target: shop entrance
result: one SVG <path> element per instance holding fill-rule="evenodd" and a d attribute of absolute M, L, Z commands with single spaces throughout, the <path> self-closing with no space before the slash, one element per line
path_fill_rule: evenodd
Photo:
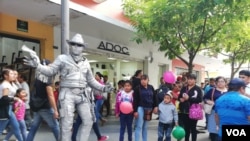
<path fill-rule="evenodd" d="M 4 34 L 1 34 L 0 32 L 0 62 L 0 73 L 4 68 L 8 68 L 16 70 L 20 73 L 24 74 L 27 78 L 28 84 L 31 84 L 33 79 L 31 78 L 34 78 L 34 70 L 29 67 L 22 64 L 23 62 L 23 57 L 25 56 L 29 56 L 26 52 L 22 52 L 21 49 L 22 46 L 25 45 L 33 50 L 40 56 L 40 41 L 21 37 Z"/>
<path fill-rule="evenodd" d="M 100 72 L 101 74 L 109 76 L 108 77 L 108 81 L 114 88 L 118 89 L 117 84 L 119 80 L 128 80 L 134 75 L 135 71 L 139 69 L 143 70 L 143 61 L 135 61 L 130 58 L 126 59 L 122 59 L 121 56 L 115 56 L 103 53 L 98 54 L 90 53 L 85 53 L 85 57 L 89 60 L 92 71 L 95 76 L 96 71 L 97 72 Z M 114 114 L 113 111 L 115 103 L 116 92 L 112 92 L 110 96 L 110 111 L 111 113 L 109 114 Z M 107 110 L 105 106 L 104 107 L 102 114 L 105 115 Z"/>

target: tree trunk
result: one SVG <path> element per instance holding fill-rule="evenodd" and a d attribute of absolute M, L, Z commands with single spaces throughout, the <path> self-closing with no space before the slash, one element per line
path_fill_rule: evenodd
<path fill-rule="evenodd" d="M 193 64 L 194 63 L 190 62 L 188 64 L 188 74 L 192 74 L 193 70 Z"/>
<path fill-rule="evenodd" d="M 233 78 L 235 73 L 234 72 L 234 62 L 232 62 L 231 65 L 231 71 L 230 80 Z"/>
<path fill-rule="evenodd" d="M 235 69 L 234 71 L 235 62 L 235 58 L 233 57 L 231 57 L 231 71 L 230 80 L 233 78 L 235 73 L 234 74 Z"/>
<path fill-rule="evenodd" d="M 234 69 L 231 68 L 231 79 L 233 79 L 235 75 L 240 69 L 244 62 L 244 60 L 242 60 L 239 64 L 237 68 L 234 68 L 235 60 L 233 66 L 231 62 L 231 67 L 234 67 L 232 68 Z"/>

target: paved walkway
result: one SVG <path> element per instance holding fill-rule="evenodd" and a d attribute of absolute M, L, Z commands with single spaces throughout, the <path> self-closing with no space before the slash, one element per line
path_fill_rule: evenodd
<path fill-rule="evenodd" d="M 113 116 L 107 117 L 108 121 L 104 126 L 100 126 L 101 133 L 104 135 L 109 135 L 109 141 L 118 141 L 119 139 L 119 121 Z M 55 141 L 55 140 L 47 125 L 43 125 L 39 130 L 34 140 L 35 141 Z M 157 139 L 157 128 L 158 120 L 152 120 L 149 125 L 148 130 L 148 141 L 156 141 Z M 208 134 L 205 129 L 200 131 L 205 131 L 205 133 L 199 133 L 197 139 L 197 141 L 210 141 L 208 138 Z M 205 123 L 204 120 L 202 120 L 198 122 L 198 126 L 197 128 L 198 130 L 203 129 Z M 91 131 L 91 134 L 89 138 L 89 141 L 95 141 L 97 140 L 95 135 L 93 131 Z M 4 137 L 4 135 L 1 135 L 0 137 L 0 141 L 2 141 Z M 15 141 L 15 139 L 13 136 L 10 141 Z M 176 141 L 176 139 L 172 138 L 172 141 Z M 154 114 L 153 119 L 157 118 L 156 117 Z M 125 140 L 123 141 L 127 141 L 125 137 Z M 124 136 L 126 137 L 126 135 Z"/>

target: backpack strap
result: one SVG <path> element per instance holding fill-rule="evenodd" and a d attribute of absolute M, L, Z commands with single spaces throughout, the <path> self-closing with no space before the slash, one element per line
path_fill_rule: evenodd
<path fill-rule="evenodd" d="M 211 96 L 211 100 L 214 101 L 214 96 L 215 88 L 213 88 L 212 95 Z"/>

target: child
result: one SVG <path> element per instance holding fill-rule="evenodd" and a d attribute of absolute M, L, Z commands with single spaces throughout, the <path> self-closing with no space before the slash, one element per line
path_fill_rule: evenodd
<path fill-rule="evenodd" d="M 164 97 L 163 101 L 159 104 L 158 111 L 159 116 L 158 133 L 158 141 L 166 141 L 171 141 L 171 134 L 173 126 L 173 119 L 176 127 L 178 124 L 178 116 L 176 108 L 172 102 L 172 96 L 170 92 L 169 92 L 165 94 Z M 164 139 L 164 133 L 165 135 L 165 140 Z"/>
<path fill-rule="evenodd" d="M 177 81 L 174 85 L 173 83 L 172 97 L 173 95 L 172 101 L 175 106 L 178 107 L 178 103 L 179 105 L 178 101 L 178 97 L 180 93 L 180 91 L 182 87 L 181 83 Z"/>
<path fill-rule="evenodd" d="M 116 93 L 118 94 L 119 92 L 123 90 L 124 84 L 125 81 L 123 80 L 119 80 L 118 83 L 118 89 Z"/>
<path fill-rule="evenodd" d="M 118 92 L 116 98 L 115 110 L 115 114 L 117 118 L 120 117 L 120 134 L 119 141 L 123 141 L 124 139 L 124 135 L 126 127 L 127 127 L 128 137 L 128 141 L 132 141 L 132 131 L 133 115 L 133 111 L 132 109 L 131 113 L 126 114 L 121 112 L 120 109 L 120 104 L 123 102 L 130 102 L 132 105 L 133 101 L 133 97 L 132 82 L 128 80 L 124 81 L 124 88 L 123 90 Z"/>
<path fill-rule="evenodd" d="M 19 124 L 20 130 L 22 135 L 23 141 L 26 141 L 27 134 L 26 132 L 27 130 L 24 118 L 25 114 L 25 109 L 26 109 L 25 105 L 26 97 L 27 96 L 26 92 L 23 88 L 19 88 L 16 93 L 16 97 L 17 97 L 21 99 L 21 101 L 16 101 L 13 105 L 13 109 L 16 116 L 16 118 Z M 8 141 L 13 134 L 13 130 L 15 129 L 11 129 L 11 130 L 6 136 L 4 141 Z"/>

